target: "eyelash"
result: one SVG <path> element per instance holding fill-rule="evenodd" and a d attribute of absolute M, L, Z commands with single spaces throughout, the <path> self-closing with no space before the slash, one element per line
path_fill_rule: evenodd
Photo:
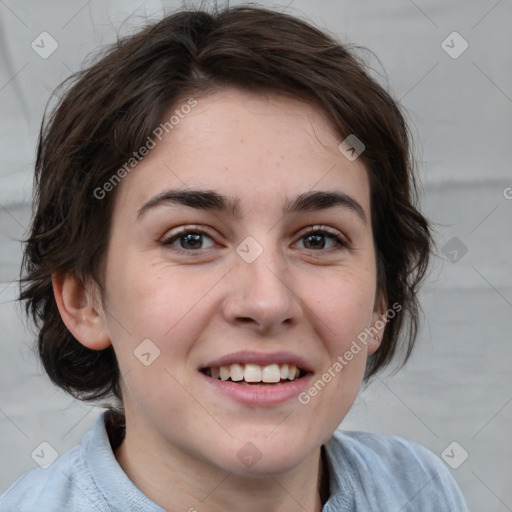
<path fill-rule="evenodd" d="M 326 235 L 334 240 L 335 246 L 330 248 L 317 250 L 313 249 L 304 249 L 314 252 L 329 252 L 333 250 L 337 251 L 345 249 L 349 247 L 349 244 L 342 238 L 338 235 L 327 230 L 322 226 L 314 226 L 306 232 L 301 235 L 299 239 L 302 239 L 315 234 L 321 234 Z M 178 232 L 161 241 L 164 246 L 170 246 L 181 237 L 188 234 L 196 234 L 205 235 L 213 240 L 213 237 L 206 231 L 200 228 L 184 227 Z M 178 253 L 190 255 L 192 253 L 199 253 L 202 251 L 207 250 L 210 248 L 193 250 L 188 250 L 176 247 L 171 248 Z"/>

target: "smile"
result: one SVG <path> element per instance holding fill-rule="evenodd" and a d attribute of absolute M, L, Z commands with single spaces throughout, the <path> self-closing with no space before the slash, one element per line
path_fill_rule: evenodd
<path fill-rule="evenodd" d="M 263 366 L 256 364 L 247 364 L 233 363 L 235 364 L 217 366 L 203 369 L 202 372 L 209 377 L 217 380 L 226 381 L 231 381 L 243 385 L 266 384 L 275 384 L 294 381 L 304 376 L 307 372 L 290 363 L 278 364 L 275 363 Z"/>
<path fill-rule="evenodd" d="M 296 400 L 299 394 L 307 388 L 315 373 L 313 369 L 317 366 L 311 359 L 290 351 L 259 352 L 250 350 L 240 350 L 207 362 L 197 368 L 204 384 L 212 395 L 212 401 L 224 397 L 250 407 L 260 407 L 279 406 L 288 401 Z"/>

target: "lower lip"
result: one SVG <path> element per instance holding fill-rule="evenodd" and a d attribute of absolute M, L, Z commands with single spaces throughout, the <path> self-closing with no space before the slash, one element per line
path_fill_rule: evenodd
<path fill-rule="evenodd" d="M 231 381 L 223 381 L 209 377 L 201 372 L 199 372 L 207 385 L 217 393 L 221 393 L 241 403 L 251 406 L 266 406 L 279 405 L 298 396 L 302 392 L 307 388 L 313 375 L 312 373 L 308 373 L 303 377 L 296 380 L 283 383 L 265 386 L 249 385 L 249 386 L 237 384 Z"/>

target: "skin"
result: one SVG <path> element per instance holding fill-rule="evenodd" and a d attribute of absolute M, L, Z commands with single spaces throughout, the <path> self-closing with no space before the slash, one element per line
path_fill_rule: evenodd
<path fill-rule="evenodd" d="M 153 501 L 167 510 L 225 511 L 242 509 L 247 512 L 320 511 L 321 445 L 330 438 L 352 405 L 362 382 L 367 356 L 378 349 L 379 339 L 372 339 L 306 406 L 294 398 L 279 406 L 249 407 L 208 390 L 196 368 L 218 357 L 245 349 L 263 352 L 290 351 L 305 357 L 319 378 L 350 346 L 359 333 L 372 326 L 385 309 L 378 306 L 375 253 L 370 219 L 370 192 L 367 172 L 360 158 L 350 162 L 337 148 L 341 141 L 317 107 L 279 95 L 263 96 L 228 88 L 197 98 L 198 104 L 117 187 L 110 242 L 104 259 L 105 293 L 103 306 L 94 287 L 83 286 L 68 273 L 53 276 L 55 295 L 63 320 L 77 339 L 86 346 L 97 350 L 113 344 L 123 377 L 122 386 L 127 422 L 127 435 L 115 456 L 131 480 Z M 146 201 L 166 189 L 205 189 L 239 199 L 243 216 L 237 219 L 228 212 L 205 211 L 187 206 L 168 204 L 149 209 L 137 220 L 137 212 Z M 285 200 L 313 190 L 342 191 L 358 201 L 367 216 L 366 224 L 352 209 L 341 206 L 283 216 L 281 210 Z M 172 245 L 162 243 L 183 226 L 209 230 L 198 246 L 176 239 Z M 305 233 L 307 228 L 320 225 L 343 236 L 349 247 L 337 246 L 328 234 L 318 247 Z M 151 339 L 161 354 L 149 367 L 142 364 L 133 353 L 143 339 Z M 247 236 L 253 237 L 264 250 L 252 263 L 245 262 L 235 249 Z M 252 468 L 245 467 L 236 455 L 247 442 L 254 443 L 262 457 Z"/>

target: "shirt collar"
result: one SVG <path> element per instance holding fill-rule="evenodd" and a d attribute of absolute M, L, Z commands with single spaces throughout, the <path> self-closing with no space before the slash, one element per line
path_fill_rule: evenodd
<path fill-rule="evenodd" d="M 124 436 L 124 422 L 122 416 L 110 409 L 99 416 L 91 432 L 83 438 L 82 443 L 84 462 L 88 468 L 96 485 L 107 501 L 116 510 L 122 510 L 128 512 L 166 512 L 157 505 L 138 489 L 125 473 L 115 458 L 114 451 L 120 444 Z M 321 512 L 350 510 L 355 484 L 353 471 L 346 464 L 345 458 L 340 450 L 342 432 L 336 431 L 329 441 L 322 446 L 329 482 L 329 497 Z"/>
<path fill-rule="evenodd" d="M 85 436 L 82 443 L 84 462 L 93 478 L 94 482 L 113 510 L 121 510 L 125 512 L 164 512 L 166 511 L 157 505 L 138 489 L 125 473 L 115 458 L 105 424 L 105 419 L 110 425 L 109 416 L 113 411 L 107 411 L 99 416 L 89 436 Z M 110 434 L 115 437 L 115 432 Z"/>

